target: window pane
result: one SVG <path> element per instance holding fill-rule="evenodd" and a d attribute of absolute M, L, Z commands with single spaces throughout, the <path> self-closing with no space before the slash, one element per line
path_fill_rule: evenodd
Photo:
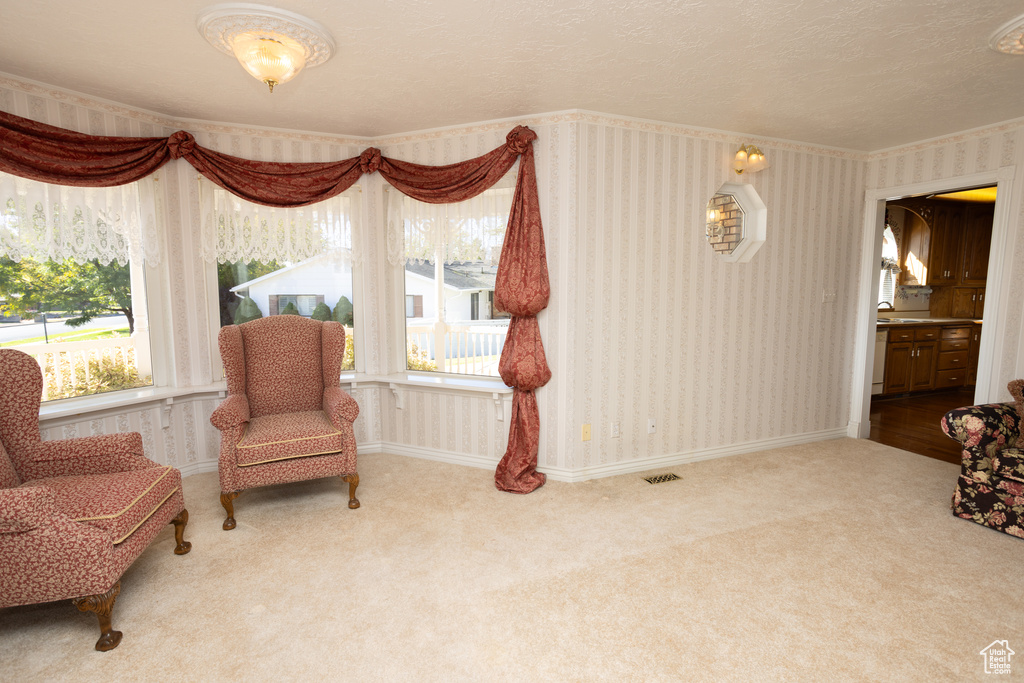
<path fill-rule="evenodd" d="M 218 264 L 218 282 L 220 294 L 221 325 L 238 324 L 261 317 L 291 313 L 320 320 L 334 320 L 346 327 L 346 347 L 342 370 L 355 369 L 354 354 L 352 272 L 351 264 L 331 258 L 330 254 L 322 254 L 296 263 L 250 261 Z"/>
<path fill-rule="evenodd" d="M 407 368 L 411 370 L 440 371 L 452 373 L 498 376 L 498 364 L 509 322 L 508 316 L 495 312 L 492 305 L 494 281 L 497 267 L 476 262 L 445 265 L 441 270 L 443 298 L 443 307 L 438 307 L 438 289 L 434 264 L 407 264 L 405 271 Z"/>
<path fill-rule="evenodd" d="M 129 265 L 119 265 L 116 261 L 105 265 L 96 259 L 80 264 L 73 259 L 36 261 L 28 257 L 16 262 L 0 256 L 0 346 L 16 348 L 36 358 L 44 373 L 43 401 L 135 388 L 153 385 L 144 276 Z"/>

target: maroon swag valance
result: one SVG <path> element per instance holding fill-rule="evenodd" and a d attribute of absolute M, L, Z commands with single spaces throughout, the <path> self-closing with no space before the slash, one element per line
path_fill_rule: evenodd
<path fill-rule="evenodd" d="M 533 390 L 546 384 L 551 376 L 542 345 L 536 315 L 547 306 L 550 291 L 536 182 L 532 141 L 538 137 L 531 129 L 519 125 L 507 134 L 506 144 L 476 158 L 446 166 L 427 166 L 383 157 L 377 148 L 368 148 L 358 157 L 330 163 L 285 163 L 248 160 L 210 150 L 198 145 L 192 135 L 181 130 L 166 138 L 97 136 L 66 130 L 0 111 L 0 171 L 48 183 L 87 187 L 107 187 L 130 183 L 151 174 L 172 159 L 184 159 L 215 184 L 251 202 L 276 207 L 298 207 L 322 201 L 346 191 L 364 173 L 378 172 L 392 185 L 411 198 L 430 203 L 455 203 L 474 197 L 493 185 L 521 158 L 516 187 L 495 283 L 495 307 L 512 315 L 498 370 L 504 382 L 514 388 L 511 423 L 507 449 L 495 472 L 495 484 L 500 490 L 527 494 L 545 483 L 545 474 L 536 471 L 539 434 L 539 411 Z"/>

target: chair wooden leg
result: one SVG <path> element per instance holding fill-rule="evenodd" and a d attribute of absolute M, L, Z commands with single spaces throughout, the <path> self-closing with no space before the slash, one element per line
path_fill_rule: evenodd
<path fill-rule="evenodd" d="M 175 537 L 177 545 L 174 550 L 174 554 L 181 555 L 187 554 L 191 549 L 191 543 L 183 540 L 184 530 L 188 522 L 189 515 L 187 509 L 183 509 L 171 522 L 175 528 Z"/>
<path fill-rule="evenodd" d="M 350 498 L 348 506 L 351 509 L 356 509 L 360 507 L 360 503 L 356 497 L 355 492 L 359 484 L 359 475 L 356 473 L 349 475 L 342 476 L 342 480 L 349 483 L 349 490 Z"/>
<path fill-rule="evenodd" d="M 227 513 L 227 517 L 224 522 L 222 528 L 225 530 L 230 530 L 236 528 L 236 522 L 234 518 L 233 501 L 236 497 L 237 498 L 240 492 L 230 492 L 228 493 L 222 493 L 220 497 L 221 503 Z"/>
<path fill-rule="evenodd" d="M 95 649 L 99 651 L 108 651 L 117 647 L 122 640 L 122 633 L 112 629 L 111 614 L 116 599 L 119 594 L 121 588 L 119 580 L 104 594 L 72 599 L 73 604 L 81 611 L 91 611 L 97 615 L 102 636 L 96 642 Z"/>

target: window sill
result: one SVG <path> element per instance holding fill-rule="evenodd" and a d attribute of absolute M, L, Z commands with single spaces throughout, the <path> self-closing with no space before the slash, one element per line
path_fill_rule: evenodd
<path fill-rule="evenodd" d="M 405 372 L 382 376 L 368 376 L 342 375 L 342 383 L 348 383 L 353 390 L 361 384 L 375 384 L 386 385 L 394 388 L 400 386 L 458 392 L 462 391 L 492 394 L 510 394 L 514 391 L 499 378 L 491 378 L 477 377 L 469 378 L 451 375 L 431 375 Z"/>
<path fill-rule="evenodd" d="M 172 387 L 158 387 L 112 392 L 59 400 L 44 403 L 40 406 L 39 415 L 41 421 L 70 417 L 143 404 L 164 401 L 171 404 L 175 398 L 185 397 L 201 394 L 216 394 L 223 396 L 227 391 L 225 381 L 216 384 L 180 388 Z"/>

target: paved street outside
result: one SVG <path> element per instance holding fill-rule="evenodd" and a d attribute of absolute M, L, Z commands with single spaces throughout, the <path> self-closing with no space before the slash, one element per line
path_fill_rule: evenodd
<path fill-rule="evenodd" d="M 56 335 L 70 332 L 79 333 L 107 329 L 128 328 L 127 318 L 121 314 L 117 316 L 97 318 L 79 327 L 75 328 L 65 325 L 63 319 L 46 319 L 46 330 L 51 339 Z M 12 341 L 31 339 L 44 336 L 43 322 L 6 323 L 0 324 L 0 344 Z M 35 343 L 43 343 L 41 339 Z"/>

